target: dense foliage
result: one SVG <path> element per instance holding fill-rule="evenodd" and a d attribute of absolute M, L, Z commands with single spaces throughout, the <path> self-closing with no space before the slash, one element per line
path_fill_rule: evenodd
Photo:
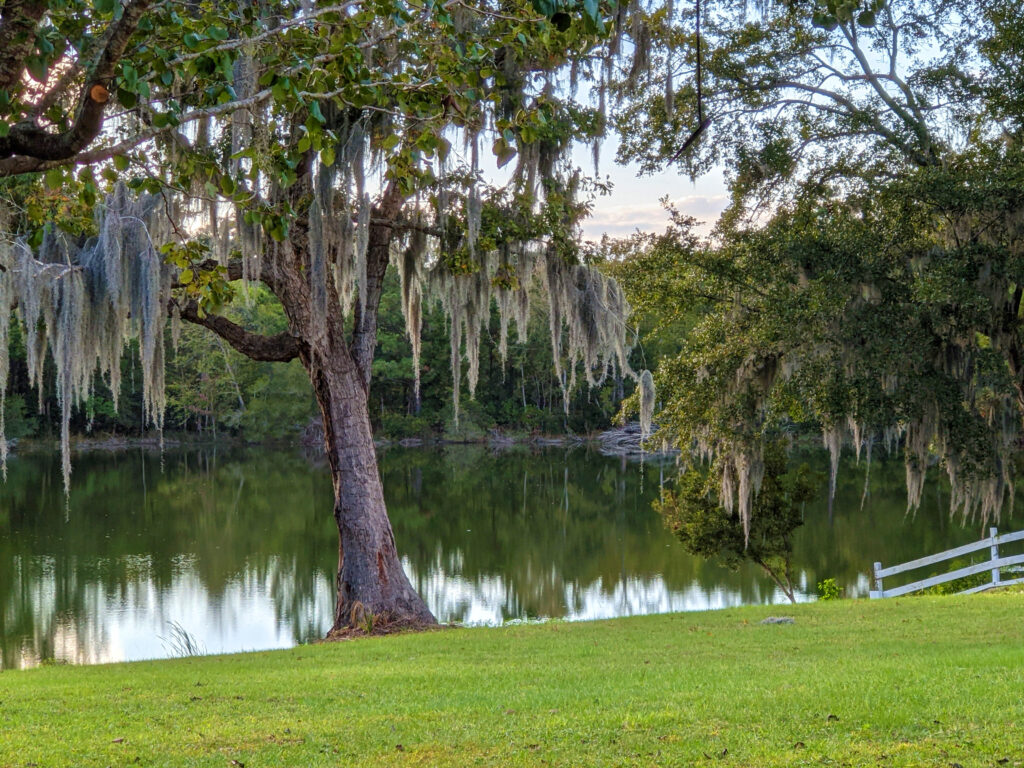
<path fill-rule="evenodd" d="M 832 455 L 834 489 L 840 449 L 848 439 L 858 455 L 879 444 L 904 450 L 910 508 L 918 506 L 927 466 L 938 456 L 952 484 L 951 511 L 992 517 L 1013 503 L 1013 453 L 1024 417 L 1021 300 L 1024 290 L 1024 158 L 1021 153 L 1020 79 L 1007 64 L 1021 56 L 1022 18 L 1012 4 L 1001 2 L 908 2 L 892 0 L 862 20 L 831 6 L 810 16 L 801 8 L 767 8 L 756 20 L 719 7 L 707 21 L 705 102 L 712 126 L 685 154 L 673 143 L 694 118 L 696 94 L 683 87 L 670 114 L 651 80 L 622 85 L 637 99 L 620 120 L 626 157 L 641 158 L 652 168 L 676 161 L 694 175 L 715 162 L 726 163 L 733 203 L 710 237 L 695 236 L 693 222 L 677 215 L 666 234 L 635 238 L 633 255 L 619 270 L 633 301 L 665 330 L 684 328 L 683 350 L 660 361 L 663 433 L 697 458 L 713 460 L 723 505 L 748 521 L 765 471 L 764 444 L 806 426 L 819 431 Z M 655 25 L 653 49 L 672 62 L 693 55 L 682 29 Z"/>
<path fill-rule="evenodd" d="M 110 266 L 85 272 L 83 299 L 75 299 L 60 274 L 31 264 L 83 260 L 82 249 L 92 247 L 113 263 L 133 248 L 117 246 L 105 233 L 125 221 L 108 204 L 93 219 L 94 204 L 124 180 L 135 193 L 163 198 L 144 209 L 155 243 L 172 268 L 146 289 L 148 304 L 170 301 L 172 315 L 215 330 L 219 355 L 191 352 L 188 333 L 178 372 L 190 366 L 199 382 L 170 383 L 171 426 L 238 427 L 248 394 L 233 370 L 252 366 L 229 359 L 226 342 L 252 357 L 252 333 L 297 333 L 294 307 L 268 326 L 247 307 L 228 312 L 250 335 L 206 315 L 222 311 L 238 290 L 226 279 L 262 280 L 269 290 L 283 296 L 285 262 L 297 257 L 310 289 L 300 298 L 314 341 L 326 335 L 335 297 L 350 324 L 354 351 L 374 342 L 381 266 L 369 252 L 374 223 L 387 224 L 392 259 L 401 278 L 399 306 L 411 345 L 411 367 L 392 339 L 383 338 L 373 374 L 414 381 L 405 412 L 420 417 L 419 373 L 424 319 L 436 300 L 445 309 L 454 409 L 448 420 L 429 412 L 423 425 L 458 419 L 463 376 L 472 395 L 480 377 L 480 339 L 496 335 L 501 370 L 520 364 L 519 408 L 511 407 L 511 386 L 483 421 L 551 428 L 558 419 L 528 410 L 552 411 L 551 376 L 525 371 L 525 356 L 506 361 L 510 321 L 523 345 L 538 347 L 527 331 L 535 273 L 545 285 L 552 351 L 541 355 L 552 365 L 565 407 L 581 362 L 590 383 L 602 382 L 611 365 L 618 393 L 629 370 L 621 318 L 628 312 L 614 283 L 583 266 L 575 229 L 592 186 L 561 157 L 574 139 L 597 138 L 603 129 L 604 115 L 574 100 L 576 80 L 596 80 L 602 93 L 610 70 L 589 52 L 609 30 L 609 10 L 596 3 L 544 3 L 504 9 L 348 3 L 303 8 L 251 8 L 247 3 L 185 9 L 169 6 L 139 17 L 147 3 L 137 0 L 125 9 L 112 4 L 83 27 L 80 8 L 61 6 L 35 25 L 65 38 L 38 60 L 20 62 L 37 81 L 8 112 L 35 121 L 37 133 L 53 135 L 74 116 L 74 96 L 83 88 L 102 125 L 109 98 L 120 108 L 107 126 L 58 156 L 45 156 L 21 142 L 18 170 L 46 170 L 45 179 L 21 177 L 5 185 L 11 234 L 18 237 L 0 259 L 21 282 L 4 289 L 2 304 L 25 311 L 54 301 L 53 318 L 43 312 L 42 353 L 35 353 L 35 317 L 29 319 L 30 384 L 41 373 L 46 351 L 73 347 L 83 371 L 57 363 L 57 398 L 66 434 L 73 404 L 81 400 L 90 427 L 98 411 L 134 427 L 135 415 L 112 416 L 120 395 L 112 346 L 120 335 L 139 336 L 145 356 L 141 381 L 149 418 L 160 428 L 164 411 L 163 350 L 153 328 L 115 323 L 108 343 L 97 347 L 89 322 L 58 327 L 58 318 L 129 314 L 124 298 L 140 286 L 119 286 Z M 87 51 L 116 33 L 125 38 L 110 54 L 117 76 L 112 94 L 90 89 L 97 75 Z M 505 188 L 482 183 L 480 143 L 491 140 L 498 167 L 517 161 Z M 405 384 L 388 380 L 377 386 L 377 417 L 404 410 L 384 401 Z M 556 90 L 551 75 L 571 62 L 572 95 Z M 78 240 L 55 250 L 45 233 L 55 225 Z M 47 279 L 54 282 L 35 289 L 43 300 L 18 303 L 19 295 Z M 110 394 L 87 370 L 96 355 Z M 15 391 L 13 415 L 17 434 L 23 393 Z M 216 357 L 222 358 L 227 382 L 215 382 Z M 250 382 L 265 396 L 267 375 Z M 231 414 L 215 403 L 225 398 L 237 406 Z M 431 359 L 427 378 L 436 378 L 439 360 Z M 253 435 L 279 429 L 249 425 Z M 357 360 L 368 380 L 370 360 Z M 276 357 L 298 356 L 285 345 Z M 492 329 L 493 298 L 500 319 Z M 622 34 L 622 8 L 613 27 Z M 606 421 L 612 404 L 600 403 Z"/>

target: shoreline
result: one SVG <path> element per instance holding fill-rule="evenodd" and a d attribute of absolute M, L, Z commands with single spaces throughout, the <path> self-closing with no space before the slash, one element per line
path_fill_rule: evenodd
<path fill-rule="evenodd" d="M 378 451 L 393 448 L 437 448 L 446 446 L 473 445 L 499 450 L 517 447 L 529 447 L 534 449 L 596 447 L 605 455 L 639 459 L 643 457 L 650 459 L 676 455 L 676 451 L 641 451 L 635 429 L 629 426 L 586 434 L 532 434 L 491 430 L 487 434 L 472 436 L 453 436 L 437 435 L 403 438 L 375 436 L 374 442 Z M 283 439 L 250 440 L 240 436 L 222 435 L 214 437 L 196 436 L 189 433 L 167 433 L 161 437 L 155 434 L 127 435 L 106 434 L 87 436 L 72 436 L 70 446 L 72 455 L 95 452 L 111 452 L 135 450 L 162 451 L 209 447 L 246 447 L 319 449 L 319 442 L 304 435 Z M 12 440 L 9 445 L 11 455 L 60 451 L 58 438 L 35 437 Z"/>

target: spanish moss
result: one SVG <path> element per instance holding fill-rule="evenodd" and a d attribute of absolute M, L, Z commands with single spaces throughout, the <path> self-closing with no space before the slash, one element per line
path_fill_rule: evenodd
<path fill-rule="evenodd" d="M 164 376 L 164 333 L 172 278 L 150 236 L 161 229 L 161 217 L 152 215 L 158 198 L 135 199 L 120 185 L 97 210 L 97 236 L 79 243 L 56 231 L 47 232 L 40 247 L 34 253 L 21 239 L 0 244 L 0 313 L 9 318 L 16 296 L 18 316 L 25 335 L 29 379 L 42 398 L 44 362 L 48 351 L 56 368 L 56 390 L 60 410 L 62 466 L 65 490 L 71 479 L 69 428 L 73 408 L 82 405 L 90 397 L 97 372 L 105 379 L 116 407 L 120 389 L 120 362 L 125 341 L 138 338 L 143 381 L 144 416 L 156 429 L 162 430 L 165 405 Z M 9 363 L 7 356 L 9 321 L 0 321 L 0 383 L 6 383 Z M 0 432 L 0 450 L 6 456 L 6 441 Z"/>

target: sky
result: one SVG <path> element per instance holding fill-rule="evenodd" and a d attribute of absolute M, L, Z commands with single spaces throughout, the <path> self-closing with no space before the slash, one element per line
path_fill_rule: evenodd
<path fill-rule="evenodd" d="M 708 231 L 728 202 L 727 193 L 720 168 L 693 182 L 673 168 L 648 176 L 639 176 L 639 168 L 633 164 L 625 166 L 614 163 L 615 145 L 609 140 L 602 148 L 601 176 L 609 176 L 614 185 L 611 195 L 596 198 L 592 217 L 583 224 L 586 239 L 599 240 L 604 233 L 613 238 L 628 236 L 636 231 L 662 232 L 668 224 L 668 216 L 659 200 L 667 195 L 682 213 L 692 216 L 703 223 L 703 230 Z M 589 147 L 579 147 L 575 154 L 575 162 L 585 169 L 592 169 Z"/>
<path fill-rule="evenodd" d="M 584 239 L 599 241 L 604 233 L 613 238 L 625 238 L 637 231 L 663 232 L 670 219 L 660 201 L 666 195 L 683 214 L 690 215 L 703 224 L 698 231 L 708 233 L 729 201 L 721 167 L 714 167 L 708 174 L 694 182 L 674 168 L 644 177 L 639 175 L 639 168 L 636 164 L 620 165 L 614 162 L 618 142 L 611 135 L 602 143 L 599 170 L 600 179 L 608 177 L 614 186 L 611 194 L 595 198 L 592 217 L 583 223 Z M 484 178 L 495 186 L 506 183 L 510 173 L 515 166 L 514 162 L 499 170 L 486 142 L 482 140 L 479 159 Z M 577 144 L 571 160 L 588 175 L 593 175 L 594 169 L 590 144 Z M 452 151 L 455 161 L 469 165 L 468 151 L 458 142 L 453 142 Z"/>

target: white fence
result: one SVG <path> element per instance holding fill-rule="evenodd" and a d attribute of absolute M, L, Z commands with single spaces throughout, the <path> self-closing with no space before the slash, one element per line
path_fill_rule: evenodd
<path fill-rule="evenodd" d="M 883 568 L 881 563 L 876 562 L 873 569 L 876 589 L 870 592 L 870 598 L 881 598 L 896 597 L 928 588 L 943 583 L 988 571 L 991 573 L 991 582 L 965 590 L 960 594 L 966 594 L 983 591 L 998 586 L 1024 583 L 1024 578 L 1002 580 L 1000 568 L 1024 565 L 1024 554 L 1000 557 L 999 550 L 1001 545 L 1024 540 L 1024 531 L 1000 535 L 994 526 L 990 531 L 990 536 L 977 542 L 897 565 Z M 925 578 L 915 582 L 886 590 L 883 586 L 884 578 L 988 549 L 989 559 L 942 574 Z"/>

